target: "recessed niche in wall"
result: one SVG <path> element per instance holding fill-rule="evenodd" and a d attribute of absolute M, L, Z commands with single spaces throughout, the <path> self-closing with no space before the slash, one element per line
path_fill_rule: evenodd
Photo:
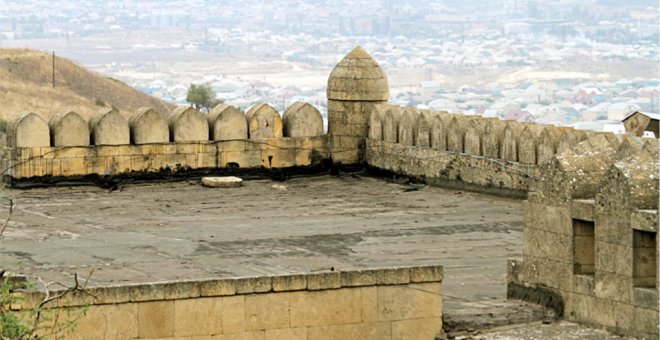
<path fill-rule="evenodd" d="M 594 274 L 595 252 L 594 222 L 576 219 L 573 219 L 573 260 L 574 274 L 592 275 Z"/>
<path fill-rule="evenodd" d="M 657 262 L 656 264 L 657 241 L 655 232 L 633 230 L 633 285 L 636 287 L 643 287 L 652 288 L 656 287 L 657 277 Z"/>

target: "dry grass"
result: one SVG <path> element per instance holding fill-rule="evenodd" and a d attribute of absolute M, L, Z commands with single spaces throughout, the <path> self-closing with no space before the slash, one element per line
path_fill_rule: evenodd
<path fill-rule="evenodd" d="M 31 111 L 36 113 L 47 119 L 52 115 L 63 110 L 73 110 L 88 117 L 106 106 L 114 106 L 127 116 L 141 107 L 151 107 L 161 112 L 166 112 L 172 109 L 172 105 L 138 91 L 119 81 L 96 74 L 68 60 L 56 56 L 55 65 L 55 88 L 52 87 L 52 56 L 46 52 L 24 49 L 0 49 L 0 109 L 0 118 L 7 119 L 20 112 Z"/>

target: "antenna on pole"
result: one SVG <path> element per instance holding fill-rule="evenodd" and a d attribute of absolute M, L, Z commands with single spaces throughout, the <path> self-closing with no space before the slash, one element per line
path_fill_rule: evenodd
<path fill-rule="evenodd" d="M 53 50 L 52 55 L 52 87 L 55 88 L 55 53 Z"/>

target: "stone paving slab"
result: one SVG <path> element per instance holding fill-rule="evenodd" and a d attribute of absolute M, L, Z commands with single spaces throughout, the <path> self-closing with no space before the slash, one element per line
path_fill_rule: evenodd
<path fill-rule="evenodd" d="M 64 187 L 0 191 L 0 219 L 4 219 L 10 197 L 17 206 L 1 242 L 0 263 L 3 269 L 41 277 L 47 281 L 69 282 L 75 272 L 84 277 L 94 268 L 90 284 L 96 285 L 279 274 L 326 270 L 333 267 L 337 270 L 410 265 L 444 265 L 444 292 L 446 309 L 471 301 L 505 298 L 506 258 L 521 256 L 522 209 L 520 201 L 432 187 L 414 187 L 361 176 L 294 178 L 277 184 L 268 180 L 244 181 L 244 187 L 219 190 L 206 188 L 193 181 L 123 186 L 120 191 L 109 191 L 94 187 Z"/>

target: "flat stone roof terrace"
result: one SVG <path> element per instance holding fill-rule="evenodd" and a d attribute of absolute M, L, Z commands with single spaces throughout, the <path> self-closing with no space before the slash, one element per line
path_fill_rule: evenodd
<path fill-rule="evenodd" d="M 232 189 L 208 189 L 192 181 L 126 185 L 116 192 L 93 187 L 61 187 L 26 190 L 0 190 L 0 219 L 4 221 L 11 197 L 16 205 L 8 226 L 0 242 L 0 261 L 2 269 L 40 277 L 44 280 L 71 284 L 73 272 L 84 278 L 95 267 L 89 285 L 98 285 L 261 275 L 405 265 L 444 264 L 444 290 L 445 308 L 486 299 L 504 299 L 506 290 L 506 257 L 520 256 L 522 248 L 522 210 L 520 201 L 426 186 L 414 186 L 391 183 L 377 178 L 357 176 L 295 178 L 282 183 L 265 180 L 246 181 L 244 187 Z"/>

